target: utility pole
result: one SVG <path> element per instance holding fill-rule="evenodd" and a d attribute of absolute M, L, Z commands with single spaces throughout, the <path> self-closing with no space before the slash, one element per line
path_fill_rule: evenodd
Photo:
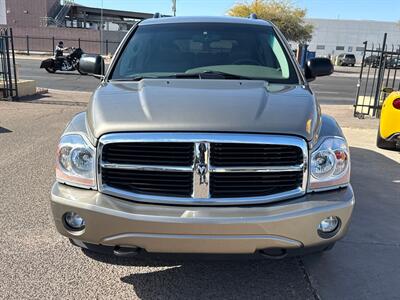
<path fill-rule="evenodd" d="M 101 14 L 100 19 L 101 17 L 100 24 L 101 22 L 100 27 L 100 55 L 103 54 L 104 50 L 103 52 L 104 47 L 103 42 L 104 37 L 103 30 L 103 16 L 104 2 L 105 1 L 101 0 Z"/>
<path fill-rule="evenodd" d="M 172 7 L 173 15 L 176 16 L 176 0 L 172 0 Z"/>

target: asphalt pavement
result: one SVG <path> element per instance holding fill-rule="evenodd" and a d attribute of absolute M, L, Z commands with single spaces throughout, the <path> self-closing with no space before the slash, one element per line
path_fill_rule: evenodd
<path fill-rule="evenodd" d="M 180 256 L 168 259 L 152 258 L 122 259 L 85 253 L 69 244 L 68 240 L 57 233 L 54 226 L 49 205 L 50 189 L 54 179 L 54 160 L 56 145 L 64 127 L 74 114 L 84 109 L 84 106 L 49 104 L 0 102 L 0 215 L 2 228 L 0 234 L 0 298 L 7 299 L 89 299 L 93 298 L 106 299 L 130 299 L 134 298 L 149 299 L 228 299 L 269 297 L 276 299 L 315 299 L 315 294 L 305 273 L 303 262 L 296 258 L 279 261 L 262 260 L 196 259 L 184 259 Z"/>
<path fill-rule="evenodd" d="M 99 80 L 90 76 L 83 76 L 76 72 L 58 72 L 54 74 L 47 73 L 44 69 L 40 69 L 40 60 L 36 59 L 17 59 L 19 77 L 22 79 L 31 79 L 37 81 L 37 86 L 43 88 L 63 90 L 74 91 L 93 91 L 99 83 Z M 357 77 L 352 73 L 348 74 L 344 73 L 338 73 L 334 76 L 318 78 L 310 84 L 315 93 L 321 104 L 353 104 L 355 97 L 357 81 Z"/>
<path fill-rule="evenodd" d="M 278 261 L 251 257 L 235 258 L 229 257 L 141 256 L 130 259 L 124 259 L 88 253 L 70 245 L 67 239 L 57 233 L 54 226 L 49 205 L 50 189 L 54 179 L 54 162 L 55 150 L 60 134 L 73 115 L 84 109 L 90 94 L 73 92 L 98 85 L 96 79 L 86 76 L 58 74 L 51 80 L 43 69 L 29 71 L 45 78 L 38 84 L 49 84 L 51 88 L 65 88 L 64 92 L 55 92 L 24 102 L 0 102 L 0 225 L 0 298 L 7 299 L 84 299 L 130 299 L 134 298 L 149 299 L 245 299 L 256 298 L 281 299 L 400 299 L 400 227 L 397 222 L 400 211 L 400 154 L 377 149 L 375 145 L 376 121 L 352 119 L 350 106 L 339 105 L 324 105 L 322 109 L 338 118 L 351 147 L 352 165 L 352 183 L 356 197 L 356 206 L 348 235 L 329 252 L 298 258 L 291 258 Z M 316 80 L 314 84 L 324 83 L 319 90 L 333 92 L 347 89 L 346 80 L 336 77 L 327 77 Z"/>
<path fill-rule="evenodd" d="M 97 87 L 99 80 L 91 76 L 86 76 L 80 75 L 77 71 L 71 72 L 57 72 L 53 74 L 48 73 L 45 69 L 40 69 L 41 60 L 37 59 L 16 59 L 18 77 L 22 79 L 28 79 L 37 81 L 37 86 L 41 88 L 52 89 L 64 90 L 69 91 L 82 91 L 91 92 Z"/>

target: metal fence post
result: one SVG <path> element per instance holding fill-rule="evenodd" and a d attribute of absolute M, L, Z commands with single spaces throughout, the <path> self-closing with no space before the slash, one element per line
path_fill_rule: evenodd
<path fill-rule="evenodd" d="M 377 109 L 379 108 L 379 103 L 380 99 L 379 98 L 381 90 L 382 80 L 383 82 L 383 76 L 385 71 L 386 63 L 384 55 L 385 50 L 386 46 L 387 33 L 384 34 L 383 44 L 381 50 L 379 61 L 379 69 L 378 73 L 377 84 L 375 94 L 374 105 L 373 112 L 373 116 L 376 116 Z"/>
<path fill-rule="evenodd" d="M 81 40 L 82 39 L 78 38 L 78 48 L 81 48 Z"/>
<path fill-rule="evenodd" d="M 9 77 L 5 79 L 7 80 L 8 79 L 9 84 L 8 85 L 8 93 L 7 97 L 11 100 L 12 100 L 13 94 L 13 84 L 11 72 L 10 53 L 9 45 L 10 41 L 9 31 L 7 29 L 6 31 L 6 38 L 5 42 L 6 60 L 6 72 L 7 70 L 6 78 L 7 76 Z"/>
<path fill-rule="evenodd" d="M 356 116 L 357 114 L 356 110 L 358 102 L 359 102 L 359 98 L 361 85 L 363 72 L 364 68 L 365 59 L 367 48 L 367 41 L 364 41 L 363 44 L 364 44 L 363 57 L 362 55 L 361 67 L 359 76 L 357 84 L 356 98 L 355 101 L 354 110 L 354 114 L 352 115 Z M 364 97 L 365 99 L 365 96 Z"/>
<path fill-rule="evenodd" d="M 27 51 L 27 55 L 30 55 L 29 42 L 29 37 L 30 36 L 26 35 L 26 43 Z"/>
<path fill-rule="evenodd" d="M 52 53 L 55 53 L 55 38 L 53 35 L 52 40 L 52 46 L 53 50 Z"/>
<path fill-rule="evenodd" d="M 11 49 L 12 57 L 13 70 L 15 89 L 15 97 L 18 98 L 18 82 L 16 66 L 15 57 L 15 53 L 13 37 L 13 33 L 12 28 L 9 28 L 9 32 Z"/>
<path fill-rule="evenodd" d="M 106 48 L 105 55 L 108 55 L 109 51 L 108 52 L 109 48 L 109 44 L 107 39 L 106 42 Z"/>

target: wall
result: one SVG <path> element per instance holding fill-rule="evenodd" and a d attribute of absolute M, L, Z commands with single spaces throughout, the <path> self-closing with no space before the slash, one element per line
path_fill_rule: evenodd
<path fill-rule="evenodd" d="M 81 48 L 88 53 L 100 53 L 101 44 L 100 43 L 100 32 L 96 30 L 92 30 L 72 28 L 53 28 L 49 27 L 33 28 L 29 28 L 13 26 L 13 28 L 15 50 L 25 51 L 27 48 L 27 41 L 26 36 L 29 35 L 29 47 L 31 52 L 52 52 L 53 46 L 52 36 L 54 37 L 56 46 L 59 40 L 63 40 L 66 47 L 78 47 L 78 39 L 81 39 Z"/>
<path fill-rule="evenodd" d="M 104 31 L 103 34 L 103 39 L 104 41 L 108 40 L 109 41 L 108 46 L 108 53 L 105 52 L 107 52 L 105 48 L 103 49 L 103 53 L 107 54 L 110 53 L 114 53 L 116 50 L 119 44 L 125 36 L 128 33 L 125 31 Z"/>
<path fill-rule="evenodd" d="M 362 57 L 363 42 L 368 40 L 368 48 L 370 48 L 373 42 L 376 48 L 380 44 L 382 44 L 384 32 L 388 32 L 387 44 L 390 50 L 393 44 L 396 50 L 400 45 L 400 27 L 398 23 L 394 22 L 386 22 L 362 20 L 340 20 L 318 19 L 308 19 L 307 22 L 314 25 L 314 29 L 312 41 L 309 44 L 309 51 L 316 51 L 316 56 L 325 56 L 330 55 L 334 57 L 342 53 L 352 53 L 356 55 L 357 61 L 360 64 Z M 336 46 L 343 46 L 345 50 L 337 50 Z M 318 47 L 324 46 L 325 49 L 318 49 Z"/>
<path fill-rule="evenodd" d="M 5 25 L 7 24 L 6 17 L 6 8 L 5 1 L 7 0 L 0 0 L 0 25 Z"/>
<path fill-rule="evenodd" d="M 47 16 L 47 8 L 49 3 L 48 0 L 28 0 L 30 1 L 22 0 L 6 0 L 7 25 L 11 26 L 32 27 L 40 27 L 41 23 L 41 18 Z M 52 0 L 52 2 L 56 2 L 58 0 Z"/>

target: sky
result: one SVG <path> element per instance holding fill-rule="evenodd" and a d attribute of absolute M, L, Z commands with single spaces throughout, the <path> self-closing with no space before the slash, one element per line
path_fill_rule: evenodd
<path fill-rule="evenodd" d="M 345 19 L 368 20 L 391 21 L 400 21 L 400 0 L 292 0 L 291 2 L 298 7 L 307 9 L 307 18 L 314 18 Z M 171 0 L 75 0 L 75 2 L 83 5 L 95 7 L 102 7 L 102 1 L 104 8 L 135 11 L 152 13 L 157 12 L 164 14 L 172 14 L 171 7 Z M 177 15 L 183 16 L 198 15 L 212 15 L 216 16 L 226 14 L 227 10 L 236 3 L 245 2 L 242 0 L 177 0 Z M 251 3 L 251 0 L 246 1 Z"/>

